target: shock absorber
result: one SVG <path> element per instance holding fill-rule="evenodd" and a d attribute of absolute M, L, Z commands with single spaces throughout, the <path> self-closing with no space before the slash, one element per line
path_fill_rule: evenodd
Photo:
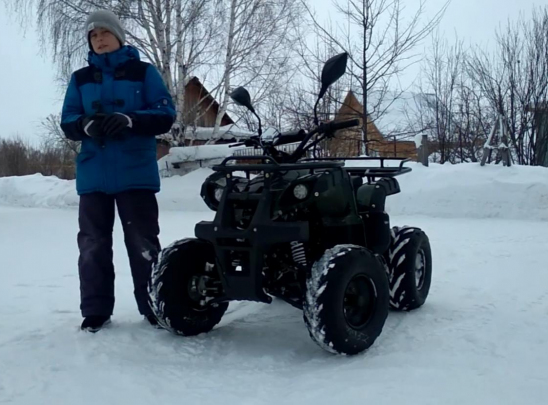
<path fill-rule="evenodd" d="M 294 241 L 290 243 L 292 251 L 292 255 L 294 262 L 303 266 L 307 265 L 306 255 L 303 243 L 298 241 Z"/>

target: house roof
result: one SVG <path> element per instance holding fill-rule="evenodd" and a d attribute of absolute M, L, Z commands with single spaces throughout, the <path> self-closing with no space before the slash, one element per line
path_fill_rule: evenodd
<path fill-rule="evenodd" d="M 349 90 L 343 102 L 336 115 L 335 120 L 345 120 L 354 118 L 357 116 L 363 116 L 364 110 L 362 103 L 358 99 L 353 91 Z M 367 119 L 367 123 L 368 127 L 372 126 L 377 127 L 375 122 L 372 121 L 370 116 L 368 113 Z M 381 135 L 382 133 L 379 128 L 376 128 Z"/>
<path fill-rule="evenodd" d="M 353 116 L 357 114 L 363 114 L 363 105 L 360 103 L 352 90 L 349 90 L 338 112 L 337 111 L 337 116 L 344 115 L 351 115 Z M 347 112 L 341 112 L 346 109 L 350 110 Z"/>
<path fill-rule="evenodd" d="M 213 109 L 217 111 L 220 109 L 220 105 L 214 97 L 210 93 L 196 76 L 189 76 L 186 81 L 185 88 L 192 84 L 201 88 L 200 93 L 204 95 L 206 99 Z M 227 112 L 225 112 L 225 123 L 230 124 L 235 124 L 234 120 L 229 116 Z"/>

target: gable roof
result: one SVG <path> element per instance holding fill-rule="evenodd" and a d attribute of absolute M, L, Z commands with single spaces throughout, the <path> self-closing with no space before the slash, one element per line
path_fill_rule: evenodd
<path fill-rule="evenodd" d="M 336 120 L 341 120 L 354 118 L 358 115 L 363 116 L 364 112 L 363 104 L 359 101 L 355 94 L 352 90 L 349 90 L 336 115 Z M 367 119 L 369 125 L 375 125 L 369 113 Z"/>
<path fill-rule="evenodd" d="M 218 112 L 220 108 L 220 105 L 214 97 L 210 93 L 196 76 L 190 76 L 186 79 L 185 88 L 186 88 L 190 85 L 194 85 L 200 88 L 200 93 L 204 99 L 203 102 L 210 106 L 214 111 Z M 225 111 L 224 120 L 225 125 L 231 124 L 235 124 L 234 120 Z"/>

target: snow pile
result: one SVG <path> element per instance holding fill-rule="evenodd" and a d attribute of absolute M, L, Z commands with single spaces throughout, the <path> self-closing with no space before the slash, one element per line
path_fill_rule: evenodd
<path fill-rule="evenodd" d="M 487 165 L 482 167 L 478 164 L 441 165 L 432 163 L 429 168 L 413 162 L 409 162 L 404 165 L 412 168 L 412 172 L 398 177 L 402 193 L 388 197 L 386 207 L 390 215 L 420 215 L 450 218 L 493 218 L 543 220 L 548 220 L 548 169 L 541 167 Z M 0 205 L 35 207 L 70 207 L 78 204 L 74 181 L 69 181 L 38 175 L 31 176 L 0 178 Z M 201 168 L 182 176 L 175 176 L 162 179 L 162 188 L 158 196 L 161 210 L 194 211 L 210 211 L 200 197 L 200 190 L 203 182 L 213 171 L 207 168 Z M 371 162 L 348 162 L 348 166 L 374 166 Z"/>
<path fill-rule="evenodd" d="M 64 207 L 77 206 L 79 201 L 78 197 L 75 190 L 75 181 L 61 180 L 54 176 L 44 176 L 40 174 L 31 175 L 18 177 L 18 176 L 0 178 L 0 205 L 16 206 L 23 207 Z"/>
<path fill-rule="evenodd" d="M 210 210 L 200 196 L 200 192 L 203 181 L 214 172 L 210 169 L 200 168 L 189 173 L 183 176 L 175 176 L 168 178 L 162 179 L 162 186 L 161 190 L 158 194 L 158 202 L 161 210 L 190 211 L 210 211 Z"/>
<path fill-rule="evenodd" d="M 548 169 L 541 167 L 489 165 L 482 167 L 478 164 L 439 165 L 435 164 L 425 167 L 417 163 L 406 163 L 413 171 L 398 177 L 401 193 L 387 198 L 386 210 L 392 215 L 421 215 L 451 218 L 494 218 L 540 220 L 548 220 Z"/>

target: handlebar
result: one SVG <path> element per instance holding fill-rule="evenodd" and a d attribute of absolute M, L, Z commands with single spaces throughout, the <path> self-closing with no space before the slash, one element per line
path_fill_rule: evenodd
<path fill-rule="evenodd" d="M 292 155 L 293 159 L 299 159 L 305 150 L 307 150 L 312 146 L 318 143 L 322 138 L 318 139 L 309 146 L 305 148 L 305 146 L 314 135 L 319 133 L 327 136 L 331 133 L 337 130 L 353 127 L 359 125 L 359 119 L 353 119 L 349 120 L 339 121 L 334 121 L 320 124 L 318 127 L 308 133 L 301 144 L 299 145 Z"/>
<path fill-rule="evenodd" d="M 328 128 L 322 132 L 329 132 L 352 127 L 360 125 L 359 124 L 359 119 L 350 119 L 352 120 L 336 121 L 330 122 L 324 125 Z"/>
<path fill-rule="evenodd" d="M 335 131 L 352 127 L 359 125 L 359 119 L 349 119 L 351 120 L 335 121 L 321 124 L 317 127 L 308 133 L 303 129 L 281 133 L 269 144 L 263 144 L 260 138 L 256 136 L 250 138 L 242 142 L 236 143 L 229 146 L 230 147 L 247 146 L 245 147 L 261 146 L 268 155 L 268 149 L 277 146 L 297 142 L 301 142 L 292 154 L 289 160 L 291 162 L 297 161 L 301 156 L 305 150 L 309 150 L 313 146 L 319 142 L 322 138 L 315 140 L 312 144 L 307 146 L 310 139 L 317 134 L 324 134 L 327 138 Z"/>
<path fill-rule="evenodd" d="M 275 146 L 292 143 L 302 141 L 306 135 L 306 133 L 303 129 L 299 129 L 301 130 L 285 132 L 280 134 L 276 137 L 275 138 L 273 142 L 273 146 Z"/>
<path fill-rule="evenodd" d="M 229 145 L 229 149 L 230 148 L 241 146 L 251 147 L 254 146 L 260 146 L 261 144 L 260 138 L 258 136 L 254 136 L 247 139 L 244 141 Z"/>

